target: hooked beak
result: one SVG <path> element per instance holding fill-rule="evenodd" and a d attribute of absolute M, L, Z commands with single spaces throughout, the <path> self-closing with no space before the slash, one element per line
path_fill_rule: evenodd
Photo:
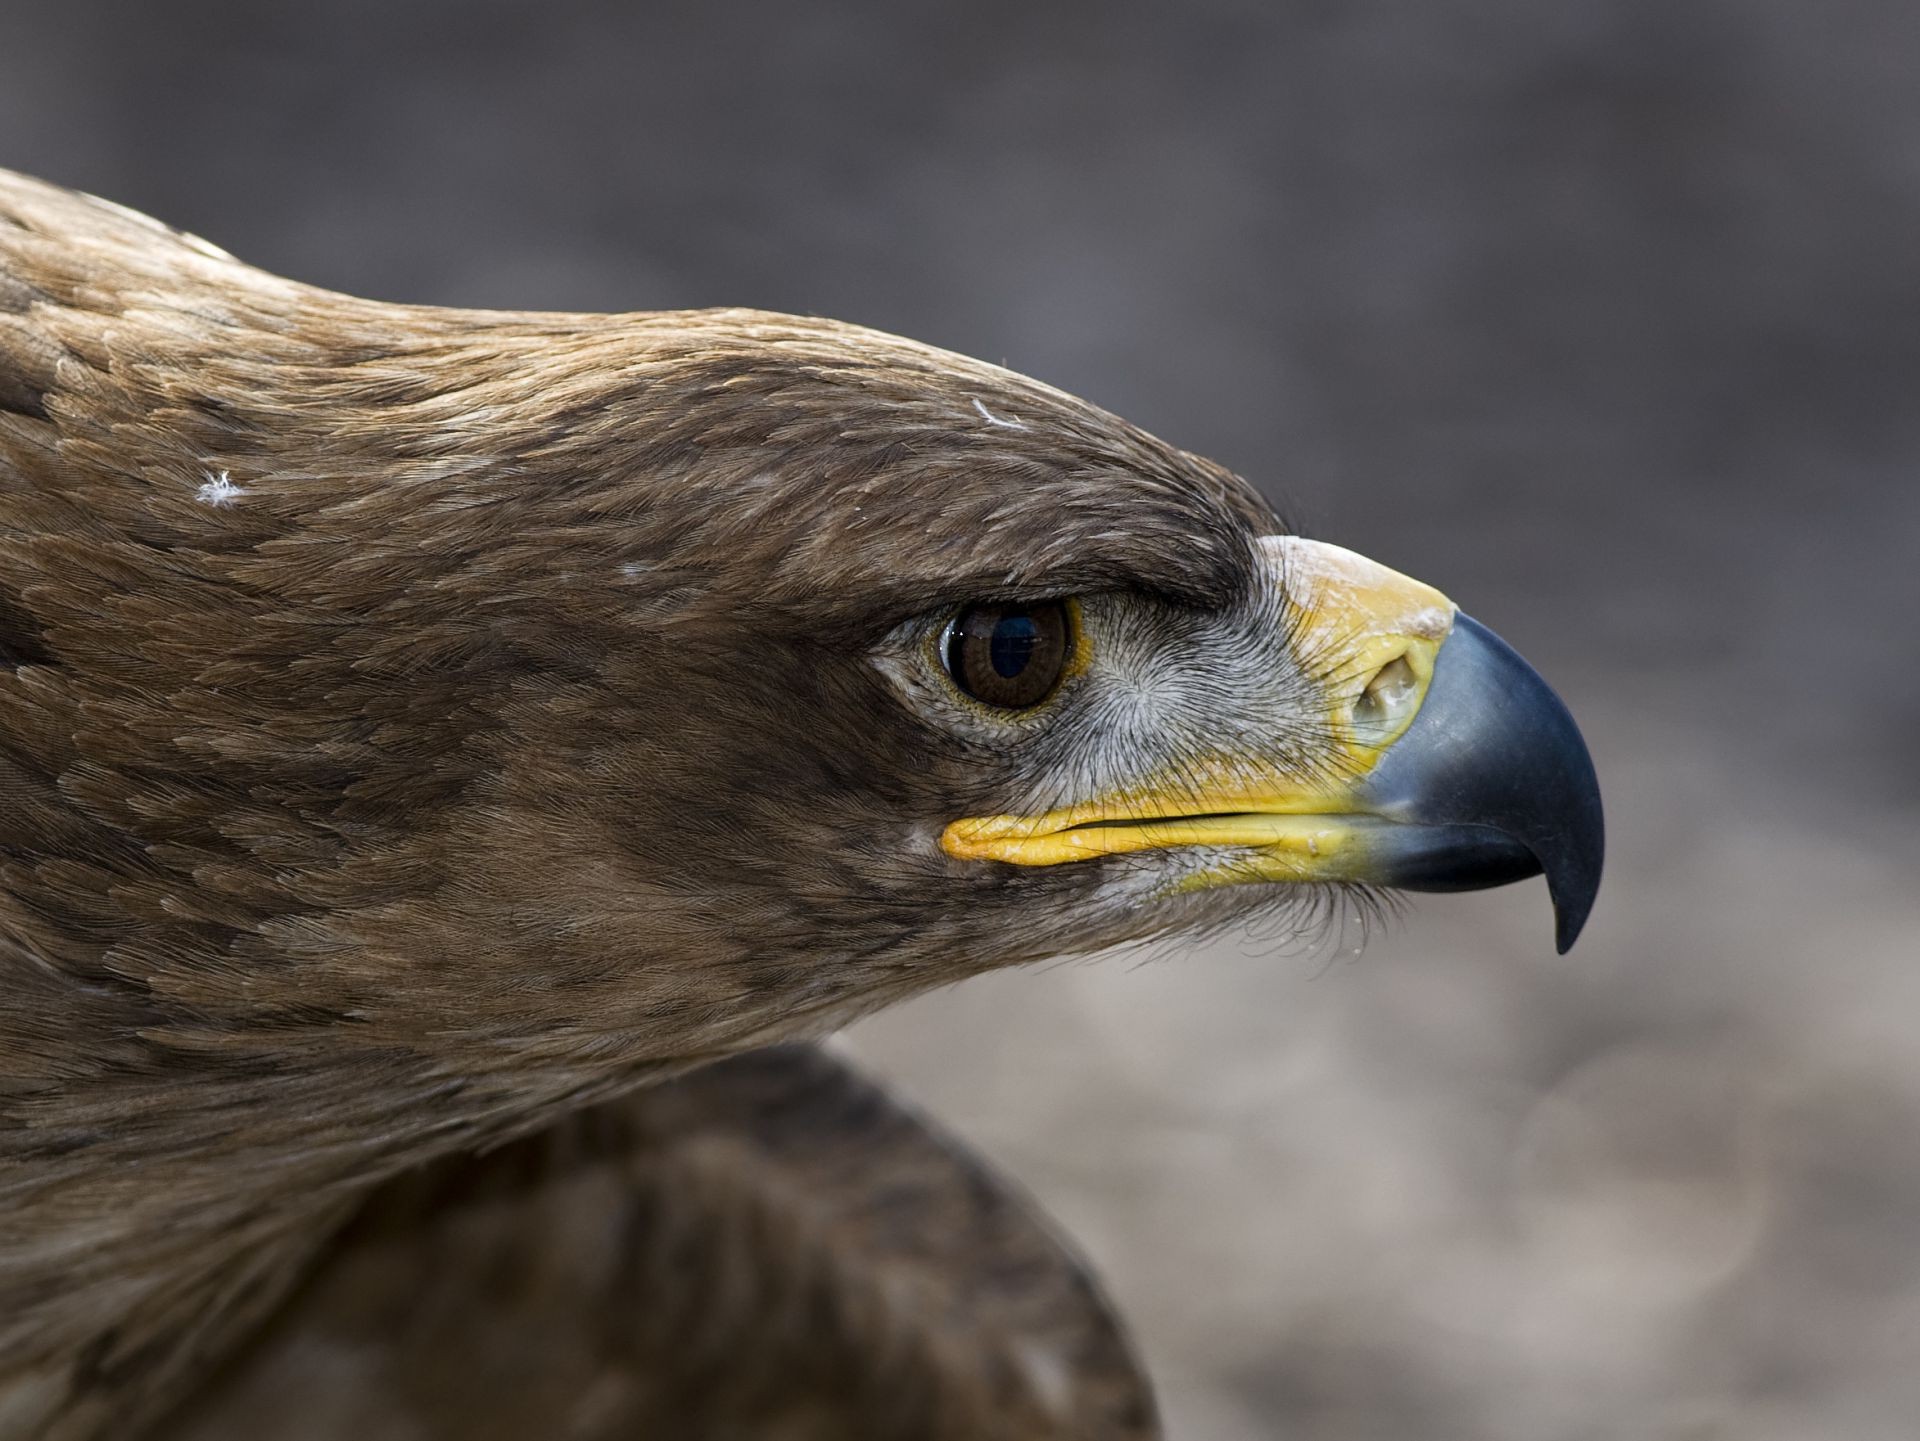
<path fill-rule="evenodd" d="M 1376 883 L 1408 890 L 1443 891 L 1486 888 L 1544 873 L 1556 914 L 1556 947 L 1562 955 L 1572 946 L 1592 909 L 1603 866 L 1604 826 L 1597 780 L 1586 746 L 1567 708 L 1532 668 L 1494 632 L 1461 613 L 1436 658 L 1431 683 L 1418 715 L 1354 793 L 1365 813 L 1389 823 L 1373 847 Z"/>
<path fill-rule="evenodd" d="M 1028 817 L 980 817 L 949 824 L 941 844 L 953 856 L 1040 866 L 1176 846 L 1226 848 L 1238 858 L 1181 882 L 1183 890 L 1249 881 L 1346 881 L 1428 892 L 1486 888 L 1544 873 L 1556 914 L 1556 946 L 1565 954 L 1590 913 L 1603 869 L 1604 827 L 1597 781 L 1586 746 L 1563 702 L 1511 647 L 1429 587 L 1335 546 L 1280 536 L 1264 542 L 1304 623 L 1295 644 L 1320 656 L 1328 673 L 1354 678 L 1331 689 L 1329 725 L 1343 753 L 1338 779 L 1306 782 L 1226 765 L 1221 784 L 1196 788 L 1189 777 Z"/>

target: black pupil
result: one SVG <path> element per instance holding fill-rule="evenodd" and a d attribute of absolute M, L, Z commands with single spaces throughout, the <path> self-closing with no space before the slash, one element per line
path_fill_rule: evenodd
<path fill-rule="evenodd" d="M 944 659 L 948 670 L 961 690 L 981 703 L 1004 709 L 1025 709 L 1039 704 L 1053 692 L 1065 671 L 1072 646 L 1068 607 L 1062 600 L 1029 604 L 968 606 L 950 625 Z"/>
<path fill-rule="evenodd" d="M 1025 614 L 1004 615 L 993 627 L 989 643 L 992 669 L 1001 677 L 1011 679 L 1020 675 L 1031 662 L 1039 636 L 1039 626 L 1031 615 Z"/>

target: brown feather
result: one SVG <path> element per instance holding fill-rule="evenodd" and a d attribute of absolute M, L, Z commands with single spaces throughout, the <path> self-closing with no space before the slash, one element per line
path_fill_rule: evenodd
<path fill-rule="evenodd" d="M 1145 1441 L 1157 1433 L 1145 1383 L 1088 1274 L 980 1163 L 830 1059 L 805 1047 L 756 1053 L 573 1117 L 535 1138 L 408 1176 L 379 1193 L 334 1246 L 325 1266 L 264 1335 L 156 1441 L 322 1441 L 512 1441 L 541 1436 L 806 1441 Z"/>

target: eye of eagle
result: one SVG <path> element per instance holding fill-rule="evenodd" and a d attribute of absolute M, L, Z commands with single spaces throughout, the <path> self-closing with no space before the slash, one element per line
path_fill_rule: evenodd
<path fill-rule="evenodd" d="M 964 694 L 982 704 L 1002 710 L 1029 710 L 1053 695 L 1067 671 L 1077 641 L 1071 605 L 1059 599 L 1030 603 L 988 604 L 976 603 L 963 606 L 946 624 L 937 649 L 948 675 Z"/>

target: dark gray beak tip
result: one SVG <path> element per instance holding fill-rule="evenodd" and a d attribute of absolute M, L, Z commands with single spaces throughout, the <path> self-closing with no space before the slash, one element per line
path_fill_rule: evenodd
<path fill-rule="evenodd" d="M 1563 876 L 1558 884 L 1549 876 L 1549 890 L 1555 913 L 1555 942 L 1557 954 L 1564 955 L 1569 952 L 1582 932 L 1590 915 L 1599 886 L 1599 870 L 1597 859 L 1593 869 L 1577 880 Z"/>
<path fill-rule="evenodd" d="M 1557 863 L 1545 871 L 1556 918 L 1556 951 L 1562 955 L 1568 953 L 1584 929 L 1597 897 L 1604 862 L 1604 824 L 1596 778 L 1589 763 L 1586 769 L 1588 806 L 1586 816 L 1570 822 L 1570 835 L 1556 851 Z"/>
<path fill-rule="evenodd" d="M 1380 815 L 1405 825 L 1387 883 L 1421 891 L 1478 888 L 1544 873 L 1556 914 L 1556 949 L 1565 955 L 1588 920 L 1600 883 L 1604 857 L 1604 819 L 1597 779 L 1585 742 L 1566 707 L 1540 676 L 1500 637 L 1462 612 L 1436 656 L 1431 686 L 1411 727 L 1390 749 L 1365 788 Z"/>
<path fill-rule="evenodd" d="M 1544 873 L 1555 912 L 1557 953 L 1566 955 L 1582 931 L 1596 899 L 1604 864 L 1604 815 L 1597 778 L 1586 743 L 1567 707 L 1531 666 L 1498 635 L 1462 613 L 1441 655 L 1458 648 L 1484 684 L 1499 774 L 1482 788 L 1481 822 L 1500 829 L 1527 847 Z"/>

